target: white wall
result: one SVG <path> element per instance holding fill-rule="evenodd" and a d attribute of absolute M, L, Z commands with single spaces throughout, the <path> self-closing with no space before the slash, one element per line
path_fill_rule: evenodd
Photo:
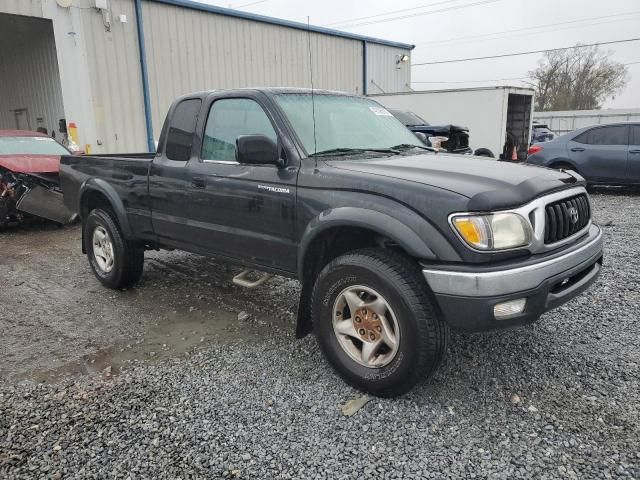
<path fill-rule="evenodd" d="M 73 122 L 77 124 L 79 129 L 80 145 L 85 148 L 95 147 L 97 137 L 88 67 L 84 42 L 85 38 L 81 18 L 82 12 L 89 12 L 95 0 L 75 0 L 73 8 L 62 8 L 57 5 L 56 0 L 0 0 L 0 12 L 12 15 L 9 20 L 14 27 L 27 17 L 51 20 L 53 27 L 53 39 L 49 33 L 49 43 L 41 49 L 47 59 L 52 59 L 51 48 L 55 42 L 54 54 L 57 61 L 59 91 L 61 90 L 61 99 L 64 109 L 59 108 L 59 94 L 48 92 L 56 82 L 53 66 L 49 64 L 44 84 L 32 82 L 39 75 L 31 75 L 27 72 L 19 74 L 20 80 L 30 92 L 29 96 L 37 97 L 42 89 L 49 102 L 57 102 L 56 112 L 53 116 L 60 118 L 65 117 L 69 123 Z M 29 34 L 12 35 L 6 26 L 0 29 L 0 56 L 10 56 L 15 48 L 15 39 L 27 40 L 33 36 Z M 5 65 L 7 69 L 13 69 L 19 66 L 28 56 L 10 58 Z M 0 94 L 12 91 L 8 84 L 0 83 Z M 37 69 L 42 70 L 44 65 L 38 64 Z M 41 53 L 32 52 L 35 56 Z"/>
<path fill-rule="evenodd" d="M 93 9 L 84 9 L 80 11 L 82 28 L 84 33 L 81 41 L 86 53 L 84 61 L 88 68 L 91 94 L 84 102 L 90 102 L 93 110 L 96 128 L 96 137 L 92 143 L 97 144 L 95 151 L 108 153 L 141 152 L 147 151 L 146 128 L 137 29 L 134 5 L 133 0 L 110 0 L 111 23 L 108 29 L 103 14 Z M 118 19 L 121 14 L 126 16 L 127 22 L 122 24 Z"/>
<path fill-rule="evenodd" d="M 260 86 L 311 87 L 308 46 L 309 34 L 304 30 L 142 0 L 154 133 L 157 140 L 169 105 L 178 95 L 198 90 Z M 134 0 L 109 0 L 110 28 L 105 27 L 103 14 L 95 9 L 95 0 L 74 0 L 72 8 L 60 8 L 54 0 L 0 0 L 0 12 L 52 19 L 64 111 L 67 121 L 77 123 L 82 147 L 88 146 L 93 153 L 139 151 L 147 150 L 146 127 Z M 363 41 L 318 33 L 311 33 L 314 87 L 339 90 L 363 94 Z M 396 65 L 396 57 L 410 51 L 369 43 L 367 68 L 371 87 L 371 80 L 387 91 L 405 90 L 410 81 L 410 64 Z M 126 15 L 127 23 L 118 21 L 121 14 Z M 0 41 L 0 52 L 7 51 Z"/>
<path fill-rule="evenodd" d="M 35 130 L 38 126 L 46 127 L 49 132 L 58 127 L 58 120 L 65 117 L 52 22 L 45 20 L 20 17 L 14 18 L 2 15 L 0 19 L 0 29 L 11 29 L 16 32 L 20 31 L 22 40 L 12 44 L 10 48 L 0 48 L 0 128 L 13 129 L 17 127 L 15 115 L 12 110 L 27 109 L 26 117 L 20 127 Z M 7 24 L 12 21 L 13 27 Z M 17 29 L 16 21 L 20 24 Z"/>
<path fill-rule="evenodd" d="M 310 35 L 313 66 L 314 87 L 360 93 L 363 87 L 362 42 L 290 28 L 168 5 L 145 1 L 143 5 L 145 35 L 155 137 L 158 137 L 166 111 L 177 96 L 195 91 L 231 88 L 273 86 L 311 87 L 309 40 Z"/>
<path fill-rule="evenodd" d="M 411 52 L 408 50 L 372 43 L 367 43 L 367 94 L 406 92 L 411 90 L 410 86 L 411 82 L 411 57 L 405 62 L 397 62 L 404 55 L 410 56 Z"/>
<path fill-rule="evenodd" d="M 470 147 L 475 150 L 479 148 L 488 148 L 497 156 L 501 153 L 504 142 L 506 121 L 507 97 L 504 90 L 494 89 L 429 91 L 395 95 L 374 95 L 373 99 L 390 108 L 395 108 L 414 112 L 431 124 L 436 125 L 453 124 L 467 127 L 470 131 Z"/>

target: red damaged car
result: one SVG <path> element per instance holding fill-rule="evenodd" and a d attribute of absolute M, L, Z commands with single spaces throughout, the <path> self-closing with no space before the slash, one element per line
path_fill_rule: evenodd
<path fill-rule="evenodd" d="M 61 224 L 71 223 L 76 216 L 64 206 L 58 178 L 60 157 L 72 153 L 53 139 L 44 134 L 30 131 L 0 130 L 0 228 L 12 222 L 20 222 L 29 215 L 45 218 Z"/>

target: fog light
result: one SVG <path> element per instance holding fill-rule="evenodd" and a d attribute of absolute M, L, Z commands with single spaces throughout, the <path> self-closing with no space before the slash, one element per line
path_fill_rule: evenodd
<path fill-rule="evenodd" d="M 526 304 L 526 299 L 522 298 L 494 305 L 494 316 L 497 320 L 501 320 L 513 317 L 523 312 L 525 308 Z"/>

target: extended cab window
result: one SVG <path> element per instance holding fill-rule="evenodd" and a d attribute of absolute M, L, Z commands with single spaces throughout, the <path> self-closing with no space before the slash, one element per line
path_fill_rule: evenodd
<path fill-rule="evenodd" d="M 170 122 L 165 149 L 167 158 L 178 161 L 188 161 L 191 155 L 191 152 L 198 114 L 201 107 L 201 99 L 189 99 L 183 101 L 177 105 L 174 111 Z"/>
<path fill-rule="evenodd" d="M 599 127 L 586 131 L 573 140 L 579 143 L 594 145 L 628 145 L 628 131 L 626 125 L 618 125 L 616 126 Z"/>
<path fill-rule="evenodd" d="M 236 140 L 239 136 L 257 134 L 264 135 L 277 142 L 277 135 L 266 113 L 258 103 L 249 99 L 222 99 L 214 102 L 210 110 L 205 129 L 201 158 L 205 160 L 236 161 Z"/>
<path fill-rule="evenodd" d="M 640 125 L 632 125 L 631 128 L 631 136 L 630 145 L 632 145 L 636 146 L 640 145 Z"/>

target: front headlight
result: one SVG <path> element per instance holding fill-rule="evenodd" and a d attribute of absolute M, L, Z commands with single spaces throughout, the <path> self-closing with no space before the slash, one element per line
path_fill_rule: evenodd
<path fill-rule="evenodd" d="M 489 251 L 511 249 L 528 245 L 531 241 L 532 233 L 530 225 L 521 215 L 514 213 L 495 213 L 493 214 L 463 215 L 452 216 L 452 225 L 461 238 L 470 246 L 476 249 Z"/>

